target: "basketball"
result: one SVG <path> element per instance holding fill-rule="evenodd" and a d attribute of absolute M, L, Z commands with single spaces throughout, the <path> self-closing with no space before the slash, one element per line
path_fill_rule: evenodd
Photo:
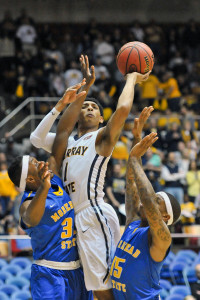
<path fill-rule="evenodd" d="M 118 53 L 116 61 L 119 70 L 124 76 L 128 73 L 137 72 L 143 74 L 144 74 L 152 70 L 154 63 L 154 55 L 152 51 L 149 46 L 148 46 L 144 43 L 137 41 L 133 41 L 135 42 L 129 42 L 122 46 Z"/>

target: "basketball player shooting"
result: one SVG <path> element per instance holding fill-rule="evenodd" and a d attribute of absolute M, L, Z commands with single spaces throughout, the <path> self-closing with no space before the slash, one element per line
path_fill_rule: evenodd
<path fill-rule="evenodd" d="M 109 275 L 112 260 L 116 246 L 120 238 L 119 222 L 116 214 L 112 206 L 103 201 L 104 194 L 103 189 L 105 176 L 107 165 L 114 147 L 119 137 L 125 121 L 129 114 L 133 103 L 135 85 L 148 79 L 149 73 L 143 75 L 138 73 L 126 74 L 126 83 L 118 101 L 116 110 L 113 114 L 105 127 L 99 129 L 99 125 L 103 122 L 103 110 L 97 99 L 91 98 L 86 98 L 82 105 L 78 123 L 78 130 L 76 135 L 68 139 L 68 144 L 63 162 L 63 173 L 62 175 L 63 183 L 72 200 L 75 211 L 75 222 L 77 230 L 77 242 L 80 256 L 84 271 L 85 282 L 87 290 L 93 290 L 96 297 L 101 300 L 113 299 L 112 287 Z M 48 151 L 51 152 L 51 144 L 55 137 L 48 133 L 53 123 L 52 115 L 47 115 L 32 134 L 31 139 L 33 145 L 37 146 L 39 141 L 40 147 L 44 147 L 48 144 Z M 87 56 L 81 56 L 80 61 L 84 78 L 86 78 L 86 88 L 89 88 L 95 81 L 94 67 L 92 65 L 90 73 L 89 62 Z M 65 121 L 62 115 L 58 125 L 55 144 L 59 153 L 59 146 L 63 141 L 63 136 L 66 130 L 63 125 Z M 37 143 L 33 143 L 35 139 Z"/>
<path fill-rule="evenodd" d="M 134 129 L 135 145 L 131 150 L 127 166 L 126 179 L 126 228 L 117 247 L 110 272 L 113 287 L 113 291 L 115 300 L 131 300 L 149 299 L 160 300 L 159 295 L 161 288 L 159 284 L 160 272 L 165 259 L 169 252 L 171 243 L 171 237 L 168 225 L 174 224 L 178 220 L 181 211 L 179 202 L 170 194 L 163 192 L 155 193 L 150 182 L 144 173 L 141 162 L 141 157 L 158 138 L 156 133 L 152 133 L 141 140 L 141 133 L 144 124 L 153 109 L 151 106 L 143 110 L 139 118 L 134 120 Z"/>

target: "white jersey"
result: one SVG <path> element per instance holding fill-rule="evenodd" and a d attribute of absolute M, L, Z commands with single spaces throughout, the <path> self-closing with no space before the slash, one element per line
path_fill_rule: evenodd
<path fill-rule="evenodd" d="M 63 162 L 62 171 L 62 177 L 65 188 L 72 200 L 74 208 L 76 213 L 86 207 L 91 206 L 97 205 L 100 201 L 103 201 L 104 193 L 103 191 L 105 175 L 108 161 L 109 161 L 110 157 L 104 157 L 98 154 L 95 149 L 95 143 L 97 135 L 99 130 L 87 133 L 79 138 L 77 136 L 69 137 L 68 145 Z"/>

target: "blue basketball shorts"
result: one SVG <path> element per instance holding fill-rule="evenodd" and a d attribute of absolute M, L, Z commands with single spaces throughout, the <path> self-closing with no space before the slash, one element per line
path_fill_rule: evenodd
<path fill-rule="evenodd" d="M 45 267 L 34 264 L 33 263 L 31 271 L 31 292 L 33 300 L 89 300 L 93 300 L 93 296 L 92 291 L 87 291 L 85 286 L 83 272 L 81 268 L 73 270 L 58 270 Z"/>

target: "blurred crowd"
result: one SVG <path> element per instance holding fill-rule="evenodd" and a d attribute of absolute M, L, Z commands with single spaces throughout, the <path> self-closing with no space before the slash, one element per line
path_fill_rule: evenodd
<path fill-rule="evenodd" d="M 99 24 L 93 19 L 86 24 L 38 24 L 23 9 L 20 15 L 15 21 L 9 11 L 5 12 L 4 17 L 0 25 L 0 93 L 11 110 L 28 97 L 61 97 L 66 88 L 81 81 L 82 77 L 79 64 L 79 58 L 82 53 L 88 55 L 91 64 L 95 66 L 96 81 L 89 94 L 97 98 L 101 103 L 104 109 L 105 124 L 115 109 L 118 98 L 124 86 L 124 78 L 117 68 L 116 63 L 116 56 L 121 46 L 127 42 L 137 40 L 149 44 L 155 56 L 154 68 L 148 80 L 136 88 L 134 104 L 119 140 L 114 150 L 110 161 L 105 184 L 105 200 L 111 203 L 116 210 L 120 219 L 120 223 L 124 225 L 125 219 L 124 212 L 126 164 L 133 137 L 132 131 L 134 119 L 146 105 L 153 105 L 154 110 L 144 129 L 144 135 L 154 131 L 158 132 L 159 139 L 143 158 L 144 169 L 156 192 L 164 190 L 174 195 L 180 201 L 182 208 L 181 225 L 200 224 L 200 117 L 200 27 L 195 21 L 191 20 L 183 24 L 159 24 L 153 20 L 143 24 L 136 20 L 131 24 Z M 19 216 L 18 210 L 21 197 L 20 191 L 8 180 L 7 168 L 13 157 L 27 153 L 43 160 L 47 159 L 46 153 L 31 146 L 28 137 L 17 141 L 7 133 L 0 143 L 0 234 L 9 233 L 17 233 L 17 224 Z M 45 115 L 51 108 L 47 102 L 39 102 L 36 107 L 36 113 Z M 0 111 L 0 116 L 6 115 L 6 111 L 2 105 Z"/>

